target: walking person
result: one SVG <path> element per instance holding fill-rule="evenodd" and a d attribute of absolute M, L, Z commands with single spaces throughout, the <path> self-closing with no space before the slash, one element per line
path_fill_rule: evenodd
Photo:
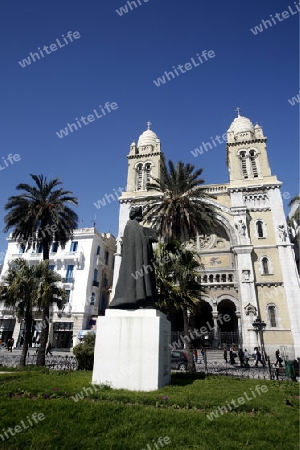
<path fill-rule="evenodd" d="M 197 349 L 194 349 L 193 352 L 193 360 L 195 365 L 195 367 L 198 359 L 198 354 Z"/>
<path fill-rule="evenodd" d="M 230 364 L 234 365 L 235 363 L 235 359 L 234 359 L 236 355 L 233 348 L 231 347 L 230 346 L 229 354 L 230 360 Z"/>
<path fill-rule="evenodd" d="M 283 360 L 280 355 L 280 351 L 278 348 L 275 353 L 276 360 L 275 367 L 276 367 L 278 363 L 279 365 L 279 367 L 283 367 L 282 364 Z"/>
<path fill-rule="evenodd" d="M 244 351 L 244 367 L 246 368 L 250 368 L 249 362 L 250 356 L 249 358 L 249 354 L 246 348 Z"/>
<path fill-rule="evenodd" d="M 258 362 L 260 362 L 264 367 L 265 365 L 262 360 L 261 358 L 261 354 L 258 347 L 256 347 L 255 360 L 256 360 L 255 367 L 258 367 Z"/>
<path fill-rule="evenodd" d="M 241 347 L 238 351 L 238 355 L 240 362 L 240 367 L 243 368 L 244 366 L 244 353 Z"/>
<path fill-rule="evenodd" d="M 49 341 L 46 348 L 46 357 L 49 352 L 50 354 L 51 357 L 52 355 L 52 354 L 51 350 L 52 346 L 50 342 L 51 341 Z"/>
<path fill-rule="evenodd" d="M 225 347 L 223 355 L 226 365 L 228 363 L 227 350 Z"/>

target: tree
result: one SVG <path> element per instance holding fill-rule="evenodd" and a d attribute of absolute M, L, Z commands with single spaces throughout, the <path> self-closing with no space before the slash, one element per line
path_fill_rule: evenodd
<path fill-rule="evenodd" d="M 175 241 L 167 244 L 160 243 L 156 250 L 156 275 L 159 301 L 158 303 L 159 307 L 166 311 L 178 310 L 182 311 L 184 327 L 184 334 L 188 335 L 189 328 L 188 321 L 188 310 L 195 312 L 198 310 L 201 299 L 201 293 L 206 291 L 198 280 L 199 274 L 197 270 L 201 265 L 198 255 L 184 244 Z"/>
<path fill-rule="evenodd" d="M 40 309 L 44 306 L 45 302 L 51 303 L 55 301 L 61 309 L 66 295 L 64 289 L 58 287 L 57 284 L 62 278 L 56 273 L 49 269 L 48 260 L 35 265 L 30 266 L 28 262 L 22 258 L 17 258 L 13 263 L 9 269 L 3 280 L 3 284 L 0 288 L 0 294 L 1 300 L 4 300 L 6 306 L 14 308 L 18 317 L 24 319 L 24 339 L 20 361 L 20 366 L 25 366 L 28 347 L 32 338 L 33 314 L 34 308 Z"/>
<path fill-rule="evenodd" d="M 93 370 L 94 360 L 95 341 L 96 337 L 95 333 L 90 332 L 85 335 L 83 339 L 83 342 L 74 347 L 73 352 L 77 359 L 78 363 L 78 370 Z"/>
<path fill-rule="evenodd" d="M 175 167 L 173 161 L 169 160 L 167 166 L 163 160 L 160 178 L 153 178 L 153 182 L 148 184 L 148 189 L 154 189 L 163 193 L 163 195 L 150 200 L 144 209 L 144 220 L 151 224 L 157 231 L 160 236 L 167 242 L 177 240 L 181 242 L 185 242 L 197 236 L 197 234 L 206 234 L 211 233 L 215 225 L 215 209 L 209 202 L 213 197 L 206 193 L 203 186 L 204 180 L 200 177 L 203 171 L 201 168 L 196 170 L 194 165 L 184 163 L 180 160 Z"/>
<path fill-rule="evenodd" d="M 53 242 L 57 242 L 63 249 L 70 238 L 72 238 L 73 231 L 77 226 L 78 220 L 78 216 L 68 205 L 77 206 L 78 202 L 71 191 L 65 191 L 59 186 L 63 183 L 57 178 L 47 181 L 47 178 L 42 175 L 34 175 L 30 175 L 35 184 L 33 186 L 22 183 L 17 186 L 16 189 L 24 192 L 19 195 L 11 196 L 5 206 L 5 210 L 8 212 L 4 219 L 5 223 L 4 233 L 12 229 L 12 238 L 18 241 L 25 252 L 32 247 L 35 249 L 37 245 L 41 246 L 43 256 L 43 260 L 49 260 L 50 247 Z M 41 338 L 41 344 L 39 348 L 37 360 L 37 365 L 45 365 L 45 347 L 48 339 L 49 329 L 48 321 L 46 321 L 46 326 L 42 329 Z M 49 305 L 45 304 L 43 308 L 43 317 L 49 319 Z"/>

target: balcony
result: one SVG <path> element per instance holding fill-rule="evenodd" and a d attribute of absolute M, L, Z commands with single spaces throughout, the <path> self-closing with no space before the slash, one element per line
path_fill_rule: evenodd
<path fill-rule="evenodd" d="M 93 280 L 92 285 L 94 287 L 99 287 L 99 281 Z"/>
<path fill-rule="evenodd" d="M 65 283 L 74 283 L 74 278 L 72 277 L 65 277 L 67 278 L 62 278 L 62 282 Z"/>
<path fill-rule="evenodd" d="M 225 270 L 221 272 L 208 272 L 202 273 L 198 276 L 198 280 L 202 283 L 201 284 L 209 286 L 210 285 L 232 285 L 236 284 L 235 275 L 233 271 L 225 271 Z"/>

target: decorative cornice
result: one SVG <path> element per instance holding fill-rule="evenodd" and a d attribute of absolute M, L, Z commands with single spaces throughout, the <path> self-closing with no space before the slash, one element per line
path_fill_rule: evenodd
<path fill-rule="evenodd" d="M 261 143 L 265 143 L 267 142 L 267 138 L 263 138 L 261 139 L 257 139 L 246 141 L 241 141 L 230 143 L 227 142 L 226 146 L 230 147 L 242 145 L 248 144 Z"/>
<path fill-rule="evenodd" d="M 131 155 L 127 155 L 127 158 L 130 159 L 137 159 L 148 158 L 150 157 L 162 155 L 162 152 L 153 152 L 155 153 L 141 154 Z"/>

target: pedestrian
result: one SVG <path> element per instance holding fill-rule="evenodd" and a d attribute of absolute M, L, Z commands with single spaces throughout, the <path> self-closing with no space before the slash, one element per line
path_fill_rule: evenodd
<path fill-rule="evenodd" d="M 250 356 L 249 358 L 249 354 L 246 348 L 244 351 L 244 367 L 246 368 L 250 368 L 249 362 Z"/>
<path fill-rule="evenodd" d="M 239 348 L 238 352 L 238 356 L 240 361 L 240 367 L 243 368 L 244 366 L 244 353 L 242 349 L 243 348 Z"/>
<path fill-rule="evenodd" d="M 11 352 L 14 345 L 14 339 L 12 336 L 11 341 Z"/>
<path fill-rule="evenodd" d="M 225 347 L 223 355 L 225 362 L 226 363 L 228 363 L 227 353 L 227 349 Z"/>
<path fill-rule="evenodd" d="M 193 360 L 195 365 L 196 365 L 198 358 L 198 354 L 197 349 L 194 349 L 193 352 Z"/>
<path fill-rule="evenodd" d="M 260 362 L 264 367 L 265 365 L 261 358 L 261 354 L 258 347 L 256 347 L 255 360 L 256 360 L 255 367 L 258 367 L 258 362 Z"/>
<path fill-rule="evenodd" d="M 7 343 L 7 351 L 9 352 L 10 351 L 11 353 L 12 349 L 12 345 L 11 338 L 8 338 Z"/>
<path fill-rule="evenodd" d="M 275 367 L 276 367 L 278 363 L 279 365 L 279 367 L 283 367 L 282 364 L 283 360 L 280 355 L 280 351 L 278 348 L 275 353 L 276 360 Z"/>
<path fill-rule="evenodd" d="M 52 346 L 50 342 L 50 340 L 47 345 L 46 352 L 46 357 L 49 352 L 50 354 L 51 357 L 52 355 L 52 354 L 51 350 Z"/>

